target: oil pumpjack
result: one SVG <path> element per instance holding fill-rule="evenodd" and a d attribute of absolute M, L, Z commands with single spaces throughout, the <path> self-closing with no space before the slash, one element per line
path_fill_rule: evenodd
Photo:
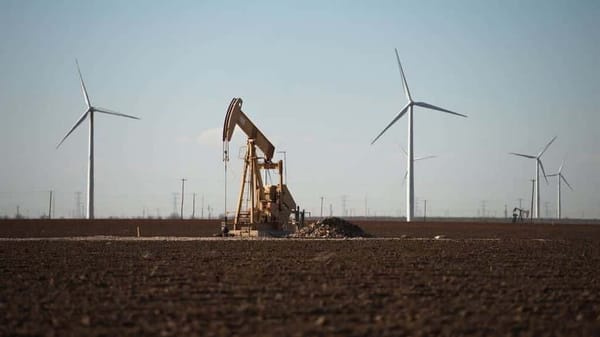
<path fill-rule="evenodd" d="M 236 125 L 248 136 L 247 141 L 241 180 L 241 186 L 238 198 L 236 211 L 232 223 L 228 223 L 226 218 L 224 225 L 229 235 L 238 236 L 279 236 L 284 235 L 295 230 L 298 223 L 303 216 L 297 207 L 295 201 L 283 180 L 283 168 L 284 162 L 280 160 L 276 162 L 272 161 L 275 150 L 274 146 L 255 125 L 242 110 L 242 98 L 233 98 L 226 113 L 223 130 L 223 158 L 226 170 L 229 159 L 229 143 L 232 138 Z M 277 184 L 264 185 L 271 171 L 276 171 L 278 176 Z M 295 214 L 294 220 L 290 221 L 290 214 Z"/>

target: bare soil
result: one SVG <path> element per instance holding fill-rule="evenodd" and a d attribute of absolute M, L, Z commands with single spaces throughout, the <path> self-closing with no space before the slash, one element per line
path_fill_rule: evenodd
<path fill-rule="evenodd" d="M 173 336 L 447 336 L 459 335 L 482 336 L 600 336 L 600 225 L 530 225 L 459 223 L 418 223 L 382 222 L 356 223 L 373 235 L 403 237 L 399 239 L 312 240 L 308 239 L 249 240 L 220 239 L 181 241 L 163 240 L 98 238 L 79 240 L 60 239 L 0 240 L 0 336 L 129 336 L 150 335 Z M 114 228 L 127 228 L 131 224 L 115 223 L 86 223 L 96 229 L 81 234 L 69 224 L 63 229 L 80 235 L 113 235 Z M 171 223 L 170 231 L 181 234 L 196 231 L 196 227 Z M 11 237 L 7 226 L 0 222 L 0 236 Z M 52 236 L 61 236 L 56 227 Z M 163 227 L 156 223 L 159 236 Z"/>

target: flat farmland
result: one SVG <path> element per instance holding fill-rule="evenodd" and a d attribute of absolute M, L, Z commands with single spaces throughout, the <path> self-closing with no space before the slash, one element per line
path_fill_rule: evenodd
<path fill-rule="evenodd" d="M 593 225 L 564 225 L 454 224 L 382 223 L 360 224 L 365 229 L 386 234 L 374 239 L 330 240 L 289 239 L 259 240 L 160 237 L 150 238 L 84 236 L 77 239 L 4 239 L 0 241 L 0 336 L 129 336 L 150 335 L 173 336 L 429 336 L 433 335 L 542 336 L 600 336 L 600 227 Z M 433 234 L 446 236 L 440 240 L 431 239 Z"/>

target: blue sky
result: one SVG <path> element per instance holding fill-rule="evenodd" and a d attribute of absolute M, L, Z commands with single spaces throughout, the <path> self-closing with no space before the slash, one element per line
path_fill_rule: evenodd
<path fill-rule="evenodd" d="M 186 213 L 191 214 L 191 193 L 198 193 L 198 210 L 202 194 L 215 215 L 223 211 L 224 183 L 220 131 L 230 98 L 243 97 L 245 111 L 279 150 L 287 150 L 289 187 L 300 206 L 317 214 L 321 196 L 340 215 L 344 195 L 348 212 L 362 216 L 366 197 L 371 215 L 405 215 L 405 193 L 402 181 L 406 164 L 399 147 L 406 147 L 407 125 L 404 117 L 373 146 L 369 144 L 405 103 L 393 49 L 398 48 L 413 98 L 469 115 L 468 120 L 422 109 L 415 109 L 415 154 L 439 156 L 416 164 L 415 185 L 419 213 L 426 198 L 430 215 L 476 216 L 483 200 L 491 214 L 503 215 L 504 205 L 515 206 L 519 197 L 530 201 L 530 185 L 535 163 L 509 156 L 508 152 L 536 153 L 555 135 L 559 137 L 542 159 L 549 174 L 565 159 L 564 173 L 576 191 L 563 191 L 563 215 L 570 217 L 600 217 L 600 153 L 599 112 L 600 104 L 600 4 L 596 1 L 483 1 L 293 2 L 11 1 L 0 0 L 0 178 L 0 215 L 14 215 L 17 204 L 26 215 L 37 217 L 46 211 L 48 189 L 56 192 L 56 216 L 73 216 L 76 191 L 86 192 L 87 127 L 83 125 L 57 150 L 55 146 L 85 109 L 74 62 L 77 57 L 93 104 L 142 118 L 137 121 L 102 115 L 96 117 L 96 212 L 99 217 L 151 214 L 169 215 L 173 208 L 173 193 L 180 192 L 180 179 L 186 177 Z M 242 161 L 232 156 L 228 178 L 229 209 L 233 209 Z M 541 186 L 542 216 L 546 206 L 554 214 L 556 206 L 556 183 Z M 232 152 L 246 141 L 238 130 L 231 145 Z"/>

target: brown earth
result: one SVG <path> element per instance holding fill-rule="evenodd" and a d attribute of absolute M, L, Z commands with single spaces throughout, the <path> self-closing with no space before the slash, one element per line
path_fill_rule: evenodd
<path fill-rule="evenodd" d="M 136 236 L 138 226 L 142 237 L 166 236 L 211 237 L 220 231 L 221 220 L 216 219 L 208 220 L 127 219 L 98 219 L 94 220 L 70 219 L 55 219 L 51 220 L 37 219 L 0 219 L 0 237 L 11 238 L 45 237 L 102 236 Z M 572 239 L 587 238 L 598 234 L 600 227 L 600 222 L 588 224 L 517 223 L 503 222 L 473 222 L 445 221 L 423 222 L 419 221 L 410 223 L 395 220 L 349 219 L 350 222 L 359 226 L 366 232 L 377 237 L 433 237 L 437 235 L 443 235 L 449 238 L 557 238 Z M 318 219 L 308 219 L 307 222 L 312 222 Z"/>
<path fill-rule="evenodd" d="M 127 336 L 150 335 L 175 336 L 187 335 L 224 336 L 425 336 L 437 335 L 540 336 L 600 336 L 600 225 L 515 225 L 509 224 L 368 222 L 355 221 L 366 231 L 377 236 L 406 236 L 402 239 L 318 240 L 302 239 L 255 240 L 203 239 L 188 241 L 153 240 L 130 238 L 90 238 L 82 240 L 0 240 L 0 336 Z M 122 220 L 97 220 L 92 223 L 83 221 L 78 230 L 73 229 L 74 223 L 63 223 L 63 230 L 79 235 L 129 235 L 132 224 Z M 211 223 L 154 222 L 156 235 L 211 234 L 218 228 Z M 0 237 L 27 235 L 25 227 L 41 236 L 61 236 L 56 224 L 21 225 L 10 235 L 7 223 L 0 222 Z M 40 226 L 53 229 L 40 234 Z M 426 239 L 437 235 L 447 239 Z"/>

